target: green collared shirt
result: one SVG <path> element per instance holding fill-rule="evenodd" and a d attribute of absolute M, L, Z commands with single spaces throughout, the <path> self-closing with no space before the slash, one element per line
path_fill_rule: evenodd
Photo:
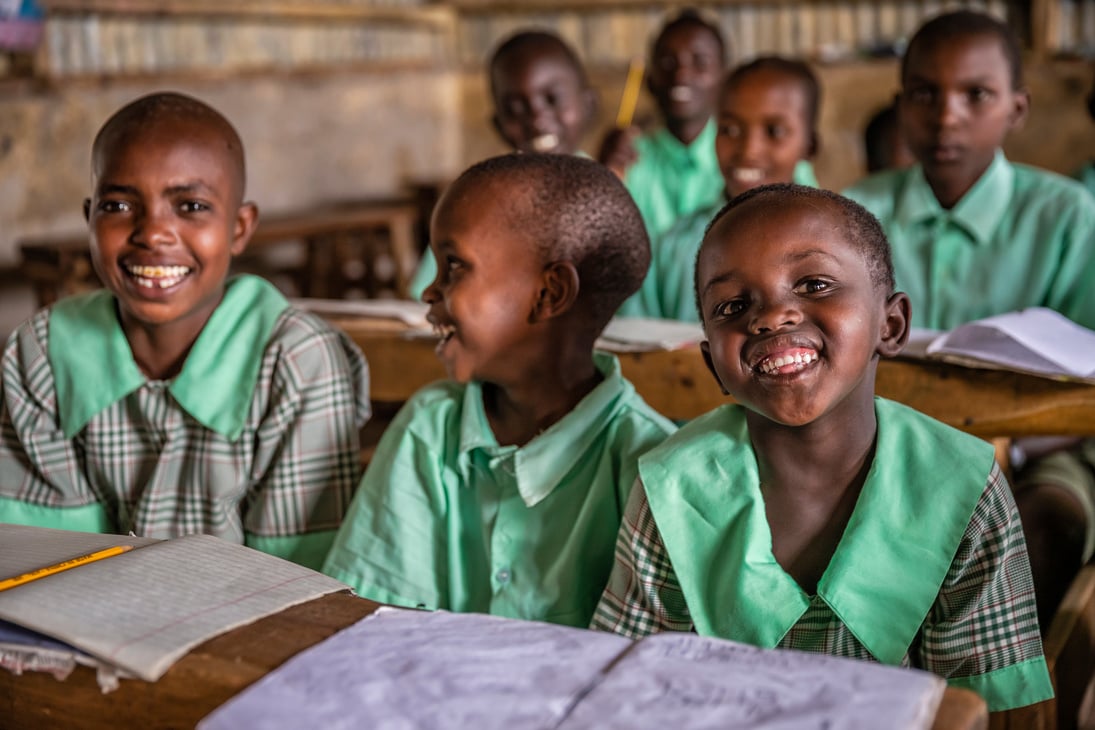
<path fill-rule="evenodd" d="M 1095 162 L 1087 162 L 1073 173 L 1072 177 L 1081 183 L 1091 194 L 1095 195 Z"/>
<path fill-rule="evenodd" d="M 641 483 L 632 491 L 617 547 L 617 563 L 592 625 L 634 637 L 663 630 L 689 630 L 759 645 L 821 652 L 927 669 L 983 695 L 993 712 L 1033 703 L 1053 696 L 1044 660 L 1022 528 L 1008 486 L 995 463 L 991 446 L 896 403 L 876 398 L 878 426 L 876 456 L 844 533 L 814 595 L 807 595 L 775 560 L 743 407 L 729 405 L 697 419 L 640 460 Z"/>
<path fill-rule="evenodd" d="M 641 289 L 630 301 L 629 315 L 661 318 L 692 322 L 700 322 L 696 306 L 694 288 L 695 262 L 707 226 L 727 201 L 721 197 L 712 206 L 684 217 L 662 235 L 651 241 L 652 251 L 651 266 Z M 813 167 L 809 161 L 800 160 L 793 171 L 793 182 L 812 187 L 819 187 Z"/>
<path fill-rule="evenodd" d="M 178 376 L 168 381 L 148 380 L 137 367 L 116 314 L 116 300 L 107 289 L 67 299 L 36 315 L 12 335 L 4 351 L 0 399 L 0 521 L 165 538 L 195 533 L 211 534 L 318 567 L 360 476 L 359 430 L 369 415 L 367 368 L 361 353 L 349 339 L 312 315 L 296 311 L 267 281 L 246 275 L 229 280 L 224 297 L 195 342 Z"/>
<path fill-rule="evenodd" d="M 636 202 L 652 240 L 670 227 L 680 218 L 700 209 L 705 209 L 723 197 L 724 184 L 715 152 L 716 123 L 713 118 L 690 144 L 685 145 L 664 128 L 642 136 L 636 142 L 638 159 L 626 172 L 624 182 Z"/>
<path fill-rule="evenodd" d="M 611 568 L 613 547 L 627 495 L 637 473 L 637 456 L 661 442 L 675 427 L 648 406 L 621 375 L 617 358 L 598 352 L 595 363 L 605 378 L 570 413 L 522 447 L 498 445 L 483 409 L 481 385 L 440 382 L 422 389 L 405 405 L 384 434 L 323 568 L 325 572 L 347 583 L 367 598 L 394 605 L 477 612 L 586 627 Z"/>
<path fill-rule="evenodd" d="M 1079 183 L 1059 175 L 1008 161 L 999 150 L 986 172 L 951 210 L 941 208 L 918 165 L 904 170 L 888 171 L 869 177 L 845 191 L 845 195 L 861 203 L 880 220 L 892 246 L 897 289 L 907 292 L 912 300 L 913 326 L 947 330 L 966 322 L 1032 306 L 1046 306 L 1088 328 L 1095 326 L 1095 200 Z"/>

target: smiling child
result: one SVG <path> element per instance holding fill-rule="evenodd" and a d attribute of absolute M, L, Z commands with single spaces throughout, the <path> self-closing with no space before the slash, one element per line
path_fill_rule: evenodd
<path fill-rule="evenodd" d="M 462 174 L 443 195 L 432 218 L 430 247 L 440 271 L 423 295 L 441 339 L 436 350 L 452 380 L 429 385 L 410 399 L 383 435 L 323 570 L 372 600 L 403 606 L 485 613 L 586 627 L 611 568 L 613 544 L 639 455 L 663 440 L 674 428 L 637 395 L 612 355 L 594 352 L 594 342 L 622 300 L 638 288 L 649 262 L 648 240 L 639 214 L 619 179 L 597 162 L 569 155 L 513 154 L 482 161 Z"/>
<path fill-rule="evenodd" d="M 1053 695 L 1042 649 L 1022 531 L 1006 480 L 995 463 L 993 446 L 873 394 L 878 358 L 896 355 L 908 337 L 909 298 L 894 291 L 888 244 L 876 220 L 859 206 L 833 193 L 793 184 L 757 188 L 733 199 L 711 223 L 696 262 L 695 285 L 706 336 L 702 351 L 720 386 L 737 401 L 690 422 L 659 447 L 640 458 L 639 477 L 628 504 L 616 550 L 616 565 L 592 626 L 634 637 L 665 630 L 689 630 L 769 648 L 782 647 L 919 667 L 983 694 L 992 712 L 1029 704 Z"/>
<path fill-rule="evenodd" d="M 226 118 L 194 97 L 159 92 L 129 103 L 107 121 L 92 144 L 92 196 L 85 201 L 93 264 L 106 289 L 59 302 L 22 325 L 6 343 L 0 387 L 0 521 L 59 528 L 168 538 L 193 533 L 208 533 L 315 567 L 322 562 L 360 474 L 359 430 L 369 415 L 367 367 L 358 347 L 316 317 L 294 310 L 270 284 L 255 277 L 227 277 L 231 259 L 245 248 L 257 222 L 258 208 L 244 200 L 244 150 L 239 137 Z"/>

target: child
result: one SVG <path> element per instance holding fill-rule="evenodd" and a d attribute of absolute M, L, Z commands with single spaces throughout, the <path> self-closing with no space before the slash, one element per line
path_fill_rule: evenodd
<path fill-rule="evenodd" d="M 981 694 L 993 712 L 1040 701 L 1053 695 L 1040 640 L 1022 531 L 1006 480 L 995 463 L 992 446 L 896 403 L 873 396 L 878 358 L 896 354 L 907 340 L 910 305 L 904 293 L 895 293 L 888 245 L 878 222 L 857 204 L 827 191 L 786 184 L 756 188 L 732 200 L 710 225 L 696 263 L 696 293 L 706 335 L 702 348 L 710 370 L 735 401 L 695 420 L 641 459 L 616 549 L 616 564 L 592 626 L 635 637 L 663 630 L 690 630 L 770 648 L 775 646 L 926 668 Z"/>
<path fill-rule="evenodd" d="M 1030 99 L 1022 84 L 1019 42 L 1007 26 L 992 17 L 966 10 L 935 17 L 913 35 L 902 63 L 899 103 L 903 134 L 918 162 L 913 168 L 871 176 L 846 192 L 878 217 L 893 244 L 897 285 L 909 293 L 914 306 L 914 325 L 947 330 L 965 322 L 1032 306 L 1050 307 L 1089 329 L 1095 326 L 1095 202 L 1079 183 L 1059 175 L 1008 161 L 999 148 L 1008 132 L 1023 121 Z M 1091 555 L 1095 540 L 1095 464 L 1078 447 L 1033 460 L 1017 478 L 1016 493 L 1027 534 L 1042 620 L 1046 625 L 1076 571 Z"/>
<path fill-rule="evenodd" d="M 488 75 L 494 109 L 491 122 L 501 138 L 515 151 L 566 154 L 580 154 L 582 141 L 596 115 L 598 96 L 589 84 L 584 67 L 575 52 L 560 37 L 545 31 L 520 31 L 500 44 L 488 62 Z M 410 296 L 419 300 L 426 287 L 437 274 L 433 257 L 424 256 L 409 286 Z"/>
<path fill-rule="evenodd" d="M 230 260 L 245 248 L 257 222 L 257 206 L 244 201 L 244 147 L 225 117 L 197 99 L 173 93 L 155 93 L 128 104 L 110 118 L 95 137 L 92 152 L 92 194 L 84 203 L 94 266 L 106 289 L 61 301 L 23 324 L 7 341 L 0 384 L 0 521 L 68 529 L 166 538 L 205 532 L 317 568 L 322 563 L 360 473 L 359 431 L 369 414 L 366 362 L 354 344 L 317 318 L 293 309 L 271 285 L 256 277 L 227 278 Z"/>
<path fill-rule="evenodd" d="M 714 152 L 715 126 L 713 118 L 719 84 L 725 68 L 726 46 L 717 26 L 707 21 L 694 10 L 686 9 L 665 24 L 654 41 L 647 71 L 647 88 L 653 97 L 664 122 L 664 128 L 642 136 L 636 127 L 610 132 L 603 141 L 599 159 L 621 176 L 639 207 L 652 240 L 665 231 L 681 217 L 711 205 L 720 198 L 721 180 Z"/>
<path fill-rule="evenodd" d="M 868 174 L 893 169 L 901 169 L 911 166 L 916 161 L 904 140 L 899 129 L 896 101 L 877 111 L 870 119 L 864 130 L 864 147 Z"/>
<path fill-rule="evenodd" d="M 774 182 L 794 182 L 816 187 L 817 181 L 810 163 L 818 148 L 817 120 L 820 102 L 820 86 L 809 66 L 802 61 L 776 57 L 762 57 L 731 72 L 722 85 L 719 97 L 715 149 L 722 176 L 725 197 L 712 205 L 683 218 L 652 243 L 652 265 L 639 296 L 639 308 L 648 316 L 698 322 L 693 285 L 695 258 L 706 226 L 726 201 L 749 189 Z"/>
<path fill-rule="evenodd" d="M 649 262 L 649 247 L 640 216 L 619 180 L 599 163 L 574 156 L 529 154 L 491 158 L 470 168 L 445 192 L 433 216 L 430 245 L 441 272 L 425 293 L 429 317 L 442 338 L 437 350 L 452 380 L 425 387 L 406 404 L 382 438 L 323 569 L 369 598 L 395 605 L 478 612 L 586 627 L 611 567 L 613 543 L 639 455 L 665 438 L 674 427 L 646 404 L 622 376 L 616 358 L 593 350 L 595 340 L 622 300 L 639 286 Z"/>

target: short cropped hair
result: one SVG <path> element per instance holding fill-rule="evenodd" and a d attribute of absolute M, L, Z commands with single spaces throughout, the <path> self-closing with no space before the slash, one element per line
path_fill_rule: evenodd
<path fill-rule="evenodd" d="M 895 285 L 891 251 L 888 240 L 877 218 L 855 201 L 831 191 L 790 183 L 776 183 L 750 189 L 735 197 L 720 210 L 706 227 L 704 233 L 705 243 L 711 229 L 724 217 L 736 209 L 756 199 L 769 199 L 777 203 L 792 201 L 827 201 L 833 203 L 843 218 L 843 233 L 848 241 L 865 259 L 870 277 L 873 285 L 889 294 L 893 293 Z M 703 312 L 699 294 L 698 265 L 694 269 L 694 285 L 697 309 L 703 322 Z"/>
<path fill-rule="evenodd" d="M 222 114 L 206 103 L 196 98 L 175 92 L 157 92 L 139 98 L 122 107 L 107 120 L 95 136 L 92 147 L 93 166 L 105 150 L 122 141 L 135 132 L 162 121 L 198 123 L 217 130 L 223 139 L 226 149 L 234 164 L 240 195 L 244 192 L 246 181 L 245 155 L 242 140 L 234 127 Z"/>
<path fill-rule="evenodd" d="M 715 39 L 719 48 L 720 58 L 723 64 L 727 64 L 728 56 L 728 45 L 718 25 L 704 17 L 698 9 L 691 7 L 686 7 L 667 20 L 660 29 L 651 47 L 651 56 L 656 55 L 658 48 L 665 37 L 679 28 L 690 26 L 705 28 Z"/>
<path fill-rule="evenodd" d="M 1013 30 L 1004 22 L 990 15 L 970 10 L 959 10 L 937 16 L 924 23 L 910 39 L 901 63 L 901 78 L 903 83 L 906 78 L 909 58 L 914 50 L 920 47 L 934 48 L 952 42 L 956 39 L 977 36 L 991 36 L 998 40 L 1009 67 L 1013 90 L 1020 90 L 1023 86 L 1022 53 L 1019 41 Z"/>
<path fill-rule="evenodd" d="M 522 53 L 538 50 L 556 53 L 567 61 L 573 68 L 582 86 L 590 86 L 584 66 L 574 50 L 558 35 L 546 30 L 523 30 L 512 34 L 498 45 L 489 58 L 487 65 L 489 83 L 492 97 L 496 96 L 496 74 L 502 71 L 511 61 Z"/>
<path fill-rule="evenodd" d="M 465 187 L 499 181 L 507 184 L 506 214 L 514 230 L 527 232 L 545 263 L 562 260 L 571 262 L 577 270 L 579 278 L 579 305 L 584 307 L 591 322 L 602 328 L 625 300 L 640 287 L 648 269 L 651 256 L 649 239 L 641 216 L 631 196 L 617 177 L 600 163 L 574 155 L 511 153 L 486 159 L 470 167 L 453 183 L 453 187 Z"/>
<path fill-rule="evenodd" d="M 723 82 L 721 92 L 724 96 L 744 78 L 753 73 L 764 71 L 773 71 L 790 77 L 800 84 L 806 96 L 807 125 L 811 138 L 811 156 L 817 152 L 817 125 L 821 96 L 821 89 L 818 79 L 808 64 L 800 60 L 776 56 L 761 56 L 748 63 L 736 67 L 728 73 Z"/>

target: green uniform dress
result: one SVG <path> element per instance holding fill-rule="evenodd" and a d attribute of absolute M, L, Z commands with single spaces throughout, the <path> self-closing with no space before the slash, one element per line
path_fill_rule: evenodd
<path fill-rule="evenodd" d="M 116 314 L 116 299 L 107 289 L 63 300 L 37 314 L 14 332 L 4 349 L 0 382 L 0 521 L 56 528 L 168 538 L 194 533 L 210 534 L 319 568 L 361 475 L 359 433 L 369 414 L 367 365 L 360 351 L 347 337 L 314 316 L 294 309 L 267 281 L 245 275 L 229 281 L 224 296 L 191 349 L 179 374 L 169 381 L 148 380 L 138 369 Z"/>
<path fill-rule="evenodd" d="M 663 440 L 675 427 L 648 406 L 621 375 L 617 358 L 598 352 L 595 363 L 604 378 L 569 414 L 523 446 L 499 446 L 486 418 L 480 384 L 435 383 L 414 394 L 385 432 L 326 561 L 324 572 L 351 585 L 361 596 L 392 605 L 484 613 L 587 627 L 612 565 L 613 546 L 628 493 L 637 474 L 637 457 Z"/>
<path fill-rule="evenodd" d="M 636 637 L 663 630 L 689 630 L 769 648 L 782 647 L 918 667 L 944 676 L 950 684 L 980 692 L 992 712 L 1027 705 L 1053 696 L 1044 658 L 1022 528 L 1008 486 L 995 463 L 992 446 L 899 404 L 879 398 L 875 400 L 878 425 L 876 454 L 849 523 L 813 595 L 806 594 L 776 561 L 743 407 L 725 406 L 693 421 L 640 460 L 641 483 L 632 491 L 616 551 L 617 563 L 593 621 L 593 627 Z"/>
<path fill-rule="evenodd" d="M 694 282 L 696 258 L 707 226 L 727 201 L 721 197 L 714 205 L 683 218 L 652 243 L 652 257 L 651 266 L 638 297 L 644 316 L 692 322 L 701 322 L 696 307 Z M 801 160 L 796 164 L 792 182 L 812 187 L 819 187 L 813 167 L 809 161 Z"/>
<path fill-rule="evenodd" d="M 946 330 L 966 322 L 1032 306 L 1043 306 L 1056 310 L 1085 327 L 1095 327 L 1095 200 L 1078 182 L 1059 175 L 1009 161 L 999 151 L 985 173 L 951 210 L 941 208 L 919 166 L 872 175 L 843 193 L 863 205 L 879 219 L 891 243 L 897 288 L 911 296 L 913 326 Z"/>

